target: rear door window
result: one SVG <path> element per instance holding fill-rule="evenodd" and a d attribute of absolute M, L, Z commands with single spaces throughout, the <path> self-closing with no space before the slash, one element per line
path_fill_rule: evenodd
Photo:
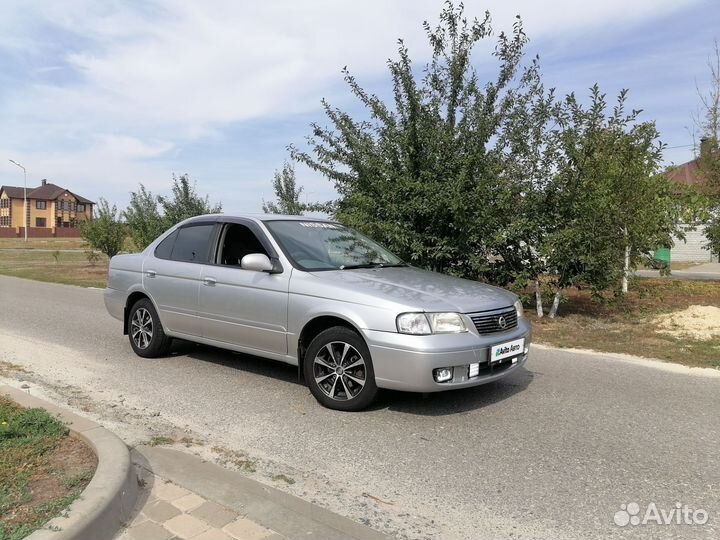
<path fill-rule="evenodd" d="M 156 248 L 154 253 L 157 258 L 166 259 L 170 259 L 173 248 L 178 233 L 179 232 L 175 231 L 160 242 Z"/>
<path fill-rule="evenodd" d="M 211 223 L 187 226 L 179 229 L 172 251 L 171 259 L 177 261 L 207 263 L 211 242 L 215 225 Z"/>

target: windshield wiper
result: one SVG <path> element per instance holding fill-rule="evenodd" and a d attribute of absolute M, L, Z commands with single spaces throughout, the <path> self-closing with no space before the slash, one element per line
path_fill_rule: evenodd
<path fill-rule="evenodd" d="M 343 265 L 339 267 L 340 270 L 357 269 L 379 268 L 400 267 L 405 267 L 408 265 L 404 263 L 391 264 L 380 262 L 370 262 L 372 263 L 367 263 L 348 265 Z"/>

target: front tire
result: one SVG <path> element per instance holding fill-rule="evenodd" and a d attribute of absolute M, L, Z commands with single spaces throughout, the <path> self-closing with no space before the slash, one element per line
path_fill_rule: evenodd
<path fill-rule="evenodd" d="M 128 314 L 128 334 L 130 343 L 133 350 L 137 355 L 146 358 L 153 358 L 166 355 L 169 350 L 171 338 L 166 336 L 163 329 L 157 313 L 151 301 L 147 297 L 139 300 L 133 305 Z"/>
<path fill-rule="evenodd" d="M 349 328 L 338 326 L 327 329 L 316 336 L 310 344 L 305 355 L 303 368 L 305 379 L 314 397 L 325 407 L 343 411 L 358 411 L 364 409 L 374 401 L 378 391 L 375 381 L 374 371 L 369 350 L 361 336 Z"/>

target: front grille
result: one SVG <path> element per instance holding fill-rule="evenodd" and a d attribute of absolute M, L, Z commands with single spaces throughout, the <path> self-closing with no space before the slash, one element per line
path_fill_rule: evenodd
<path fill-rule="evenodd" d="M 485 312 L 474 314 L 469 314 L 477 330 L 481 334 L 489 334 L 506 331 L 517 327 L 517 312 L 514 307 L 490 312 Z"/>

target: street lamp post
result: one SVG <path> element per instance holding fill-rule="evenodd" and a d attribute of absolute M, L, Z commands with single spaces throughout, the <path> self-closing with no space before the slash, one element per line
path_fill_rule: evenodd
<path fill-rule="evenodd" d="M 28 219 L 27 196 L 27 178 L 26 169 L 23 165 L 11 159 L 9 161 L 22 169 L 24 174 L 24 204 L 23 209 L 24 237 L 24 241 L 27 242 L 28 238 Z"/>

